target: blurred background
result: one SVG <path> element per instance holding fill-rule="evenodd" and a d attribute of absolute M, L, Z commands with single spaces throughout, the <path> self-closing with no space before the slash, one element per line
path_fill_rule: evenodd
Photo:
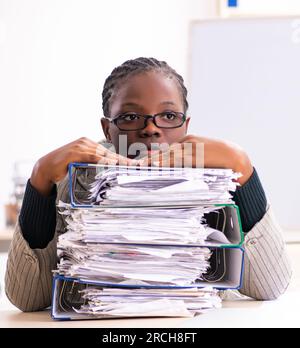
<path fill-rule="evenodd" d="M 191 133 L 220 137 L 237 142 L 245 148 L 257 167 L 280 222 L 286 230 L 300 230 L 300 222 L 297 217 L 300 187 L 294 184 L 294 176 L 298 170 L 297 142 L 288 143 L 299 127 L 300 106 L 295 104 L 300 95 L 300 64 L 289 71 L 288 79 L 275 93 L 285 93 L 283 105 L 294 106 L 290 112 L 293 123 L 286 122 L 286 116 L 283 111 L 280 122 L 274 123 L 274 113 L 278 108 L 276 95 L 269 93 L 268 99 L 260 98 L 261 106 L 256 101 L 257 95 L 263 93 L 269 85 L 278 84 L 272 70 L 267 85 L 263 85 L 260 90 L 243 91 L 235 84 L 230 92 L 230 84 L 239 77 L 238 83 L 242 86 L 259 77 L 255 65 L 249 65 L 253 59 L 247 54 L 243 56 L 243 69 L 249 73 L 241 75 L 239 70 L 234 71 L 234 49 L 239 47 L 239 42 L 230 41 L 239 30 L 238 24 L 227 32 L 222 26 L 223 21 L 242 21 L 248 18 L 283 18 L 282 34 L 288 25 L 289 37 L 283 38 L 279 29 L 272 37 L 270 49 L 266 46 L 270 56 L 266 57 L 265 65 L 270 61 L 270 57 L 278 57 L 277 50 L 284 50 L 298 57 L 300 50 L 300 21 L 290 16 L 300 16 L 300 0 L 109 0 L 0 0 L 0 147 L 1 151 L 0 192 L 0 236 L 3 246 L 16 219 L 25 185 L 34 164 L 40 157 L 58 147 L 83 136 L 97 141 L 103 137 L 99 121 L 102 115 L 101 96 L 103 83 L 114 67 L 129 59 L 141 56 L 152 56 L 166 61 L 184 77 L 190 93 L 192 124 Z M 247 112 L 254 105 L 263 110 L 262 119 L 260 114 L 250 122 Z M 272 150 L 272 141 L 278 145 L 276 139 L 280 139 L 281 158 L 284 162 L 278 165 L 276 151 Z M 280 76 L 285 75 L 284 70 L 288 63 L 288 56 L 284 56 L 285 62 L 282 66 L 274 65 Z M 257 56 L 253 41 L 249 35 L 247 47 L 251 48 L 250 54 Z M 257 122 L 264 122 L 264 132 L 256 133 Z M 258 27 L 254 25 L 240 28 L 252 35 L 252 28 Z M 223 93 L 235 95 L 234 101 L 222 97 Z M 269 148 L 260 151 L 270 135 Z M 290 44 L 281 48 L 280 44 L 284 40 Z M 227 65 L 231 74 L 223 74 Z M 289 183 L 289 177 L 293 180 L 292 189 Z M 289 93 L 288 87 L 292 88 L 293 93 Z M 284 132 L 278 133 L 283 125 Z M 277 22 L 272 22 L 275 29 Z M 272 108 L 267 107 L 272 102 Z"/>

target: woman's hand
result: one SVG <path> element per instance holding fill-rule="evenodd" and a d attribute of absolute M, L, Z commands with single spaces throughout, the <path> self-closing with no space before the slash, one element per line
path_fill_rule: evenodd
<path fill-rule="evenodd" d="M 96 163 L 110 165 L 114 165 L 118 164 L 123 165 L 135 165 L 139 162 L 137 161 L 126 158 L 108 150 L 103 146 L 86 138 L 80 138 L 80 139 L 64 146 L 50 153 L 38 160 L 33 169 L 30 180 L 32 185 L 43 195 L 49 195 L 52 189 L 54 184 L 62 180 L 66 176 L 69 163 L 73 162 Z"/>
<path fill-rule="evenodd" d="M 158 166 L 183 167 L 181 166 L 194 167 L 219 168 L 232 169 L 234 172 L 241 173 L 243 176 L 237 180 L 242 185 L 248 181 L 252 174 L 254 169 L 248 156 L 242 148 L 235 144 L 230 142 L 207 138 L 190 135 L 186 136 L 177 143 L 171 145 L 167 151 L 163 152 L 162 151 L 154 153 L 148 158 L 144 158 L 144 164 L 149 165 L 153 164 Z"/>

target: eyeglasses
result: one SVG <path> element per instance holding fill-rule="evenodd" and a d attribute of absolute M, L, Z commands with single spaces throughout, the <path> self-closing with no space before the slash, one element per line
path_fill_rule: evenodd
<path fill-rule="evenodd" d="M 110 121 L 113 123 L 122 131 L 133 131 L 142 130 L 147 127 L 147 121 L 151 118 L 157 128 L 167 129 L 171 129 L 178 128 L 182 127 L 186 120 L 186 116 L 184 113 L 176 112 L 165 112 L 154 115 L 143 115 L 132 113 L 123 114 L 118 116 Z"/>

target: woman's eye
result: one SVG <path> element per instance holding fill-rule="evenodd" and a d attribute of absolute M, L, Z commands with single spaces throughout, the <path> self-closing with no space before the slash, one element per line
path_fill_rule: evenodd
<path fill-rule="evenodd" d="M 168 120 L 173 120 L 177 118 L 176 114 L 172 113 L 167 113 L 163 114 L 163 117 Z"/>
<path fill-rule="evenodd" d="M 134 121 L 139 119 L 139 116 L 134 114 L 129 114 L 131 115 L 125 115 L 121 118 L 125 121 Z"/>

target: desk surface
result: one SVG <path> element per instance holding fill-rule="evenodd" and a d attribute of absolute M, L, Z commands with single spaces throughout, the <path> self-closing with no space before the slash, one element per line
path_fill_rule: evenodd
<path fill-rule="evenodd" d="M 300 327 L 300 318 L 299 320 L 300 304 L 299 291 L 295 292 L 290 292 L 280 298 L 279 300 L 271 302 L 259 302 L 251 300 L 243 300 L 227 301 L 223 302 L 223 308 L 206 313 L 193 318 L 174 318 L 118 319 L 104 320 L 72 321 L 60 322 L 51 320 L 49 311 L 30 313 L 23 313 L 15 309 L 0 311 L 0 327 L 31 327 L 40 328 L 44 327 L 55 328 L 77 328 L 81 327 L 104 328 L 137 328 L 141 327 L 146 328 L 193 328 L 216 327 L 294 327 Z"/>
<path fill-rule="evenodd" d="M 276 301 L 268 302 L 259 302 L 248 299 L 229 301 L 223 301 L 223 308 L 206 313 L 193 318 L 168 318 L 124 319 L 77 321 L 58 322 L 51 319 L 49 311 L 30 313 L 22 313 L 9 303 L 5 297 L 0 300 L 0 327 L 40 327 L 61 328 L 76 327 L 115 328 L 123 327 L 126 328 L 136 328 L 140 327 L 151 328 L 162 328 L 175 327 L 179 328 L 228 327 L 300 327 L 300 252 L 299 245 L 288 245 L 288 251 L 292 261 L 294 273 L 292 281 L 286 293 Z"/>

